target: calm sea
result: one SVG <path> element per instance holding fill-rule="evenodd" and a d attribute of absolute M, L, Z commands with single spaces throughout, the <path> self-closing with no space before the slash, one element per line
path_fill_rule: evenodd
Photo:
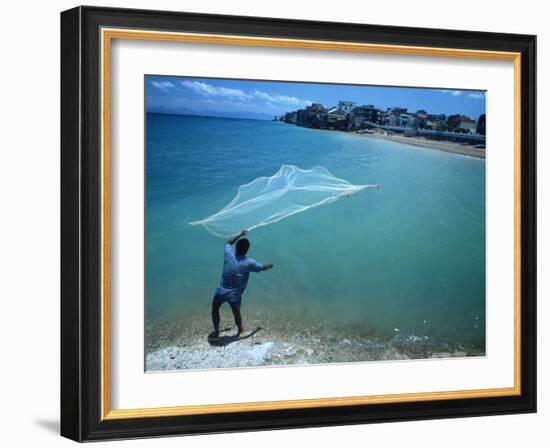
<path fill-rule="evenodd" d="M 148 324 L 175 313 L 209 313 L 210 302 L 222 269 L 224 240 L 209 234 L 203 227 L 186 224 L 215 213 L 233 198 L 239 186 L 261 176 L 271 176 L 284 164 L 293 164 L 305 170 L 321 164 L 336 176 L 357 184 L 380 183 L 380 191 L 368 190 L 253 231 L 249 235 L 252 244 L 249 255 L 261 262 L 276 265 L 272 271 L 251 276 L 248 288 L 243 298 L 244 316 L 247 306 L 273 313 L 319 319 L 330 330 L 331 325 L 368 328 L 379 334 L 392 334 L 398 329 L 409 334 L 425 334 L 434 339 L 470 342 L 483 349 L 485 338 L 485 161 L 369 137 L 330 131 L 313 130 L 275 122 L 251 120 L 148 114 L 146 126 L 146 317 Z"/>

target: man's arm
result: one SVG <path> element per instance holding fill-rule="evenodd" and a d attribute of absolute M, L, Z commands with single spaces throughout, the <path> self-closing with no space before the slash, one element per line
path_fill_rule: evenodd
<path fill-rule="evenodd" d="M 226 243 L 232 245 L 240 238 L 246 235 L 249 232 L 246 230 L 242 230 L 239 234 L 235 236 L 230 238 Z"/>
<path fill-rule="evenodd" d="M 249 272 L 256 272 L 256 273 L 269 270 L 273 268 L 274 264 L 264 264 L 260 263 L 253 259 L 248 258 L 250 259 L 247 265 L 248 267 Z"/>

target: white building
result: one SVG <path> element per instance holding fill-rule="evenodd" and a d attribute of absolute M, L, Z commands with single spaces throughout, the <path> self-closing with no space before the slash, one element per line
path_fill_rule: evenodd
<path fill-rule="evenodd" d="M 351 112 L 355 106 L 356 103 L 355 102 L 347 101 L 339 101 L 338 108 L 346 112 L 347 113 L 351 113 Z"/>
<path fill-rule="evenodd" d="M 412 115 L 408 114 L 400 114 L 398 124 L 398 126 L 405 127 L 413 126 L 414 122 L 414 118 Z"/>
<path fill-rule="evenodd" d="M 476 134 L 477 132 L 477 123 L 472 121 L 461 121 L 458 126 L 458 128 L 463 129 L 472 134 Z"/>

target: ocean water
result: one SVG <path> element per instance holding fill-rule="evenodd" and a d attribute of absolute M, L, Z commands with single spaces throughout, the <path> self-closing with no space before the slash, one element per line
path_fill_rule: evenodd
<path fill-rule="evenodd" d="M 425 335 L 433 340 L 467 343 L 483 351 L 485 346 L 485 161 L 435 150 L 420 148 L 367 136 L 302 128 L 282 123 L 252 120 L 147 114 L 146 126 L 146 321 L 149 325 L 176 314 L 209 316 L 211 299 L 221 273 L 224 240 L 189 222 L 207 217 L 226 205 L 235 195 L 238 187 L 260 176 L 271 176 L 285 163 L 308 169 L 320 164 L 336 176 L 357 184 L 380 184 L 380 191 L 369 189 L 250 232 L 251 247 L 248 255 L 263 263 L 273 263 L 275 268 L 267 272 L 252 275 L 243 298 L 243 315 L 246 324 L 247 309 L 260 309 L 263 313 L 323 322 L 324 327 L 368 329 L 372 334 L 392 336 L 397 332 L 409 335 Z"/>

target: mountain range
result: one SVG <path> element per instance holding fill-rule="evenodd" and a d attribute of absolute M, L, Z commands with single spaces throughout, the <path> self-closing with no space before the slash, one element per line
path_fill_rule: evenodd
<path fill-rule="evenodd" d="M 205 116 L 211 117 L 234 118 L 264 120 L 269 120 L 273 119 L 273 115 L 264 113 L 260 113 L 243 111 L 215 111 L 213 110 L 197 111 L 184 107 L 174 107 L 172 108 L 160 106 L 161 107 L 153 107 L 148 109 L 147 113 L 167 114 L 176 115 L 182 115 Z"/>

